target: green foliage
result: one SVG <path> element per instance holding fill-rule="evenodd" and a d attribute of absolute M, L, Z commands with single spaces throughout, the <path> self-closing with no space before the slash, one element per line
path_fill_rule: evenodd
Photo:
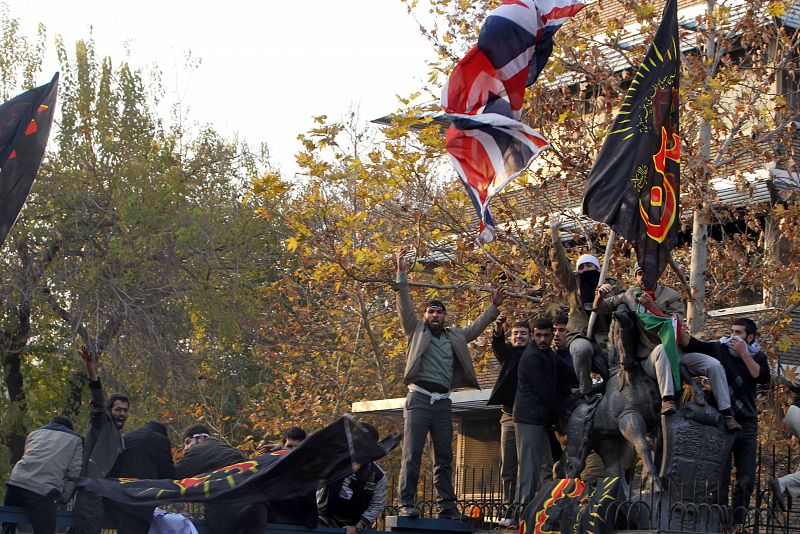
<path fill-rule="evenodd" d="M 48 153 L 25 209 L 9 237 L 0 264 L 0 293 L 4 302 L 6 383 L 13 374 L 24 401 L 6 406 L 0 429 L 14 450 L 24 432 L 62 411 L 74 415 L 79 429 L 84 412 L 80 408 L 83 382 L 75 348 L 85 343 L 97 353 L 106 390 L 121 390 L 132 398 L 131 426 L 153 419 L 165 419 L 177 429 L 202 418 L 223 436 L 241 440 L 247 433 L 235 416 L 255 393 L 265 375 L 251 363 L 258 336 L 253 325 L 263 303 L 261 287 L 277 277 L 271 263 L 282 257 L 283 229 L 279 221 L 261 218 L 270 203 L 251 195 L 250 181 L 265 171 L 265 163 L 244 144 L 224 139 L 208 126 L 192 135 L 162 122 L 154 107 L 162 88 L 147 82 L 145 74 L 129 65 L 98 57 L 92 41 L 79 41 L 71 51 L 60 39 L 55 44 L 61 65 L 60 120 L 51 137 Z M 11 364 L 21 361 L 21 371 L 15 374 Z"/>

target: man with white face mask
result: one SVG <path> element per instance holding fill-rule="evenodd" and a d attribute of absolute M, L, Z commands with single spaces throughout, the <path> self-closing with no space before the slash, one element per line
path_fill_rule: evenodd
<path fill-rule="evenodd" d="M 682 331 L 680 343 L 686 352 L 697 352 L 707 354 L 719 360 L 725 371 L 730 393 L 731 407 L 735 419 L 743 428 L 737 432 L 732 448 L 733 462 L 736 467 L 736 480 L 734 488 L 732 505 L 735 511 L 734 521 L 738 524 L 744 520 L 744 508 L 738 508 L 747 506 L 754 487 L 756 474 L 757 430 L 758 412 L 756 402 L 756 389 L 759 384 L 768 385 L 770 381 L 770 372 L 767 358 L 757 340 L 757 324 L 749 318 L 738 318 L 732 322 L 730 336 L 722 337 L 718 342 L 704 342 L 690 336 L 684 327 Z M 728 489 L 727 484 L 721 488 L 720 497 L 722 503 L 726 503 L 728 498 Z M 729 458 L 722 480 L 730 480 L 731 463 Z"/>

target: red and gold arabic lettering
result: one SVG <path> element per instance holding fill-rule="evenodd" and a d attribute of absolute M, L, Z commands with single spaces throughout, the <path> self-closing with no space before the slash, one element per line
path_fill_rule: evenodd
<path fill-rule="evenodd" d="M 652 222 L 640 198 L 640 214 L 645 223 L 647 230 L 647 236 L 660 243 L 664 241 L 676 219 L 677 195 L 674 184 L 671 178 L 666 172 L 666 159 L 680 164 L 680 137 L 672 132 L 672 146 L 668 147 L 668 136 L 666 128 L 662 126 L 661 131 L 662 142 L 659 152 L 652 156 L 656 171 L 662 176 L 662 186 L 652 186 L 650 193 L 650 206 L 661 206 L 661 213 L 660 220 L 655 223 Z"/>

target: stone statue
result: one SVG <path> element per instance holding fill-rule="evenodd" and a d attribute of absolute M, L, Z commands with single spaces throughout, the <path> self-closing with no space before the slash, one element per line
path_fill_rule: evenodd
<path fill-rule="evenodd" d="M 635 315 L 623 304 L 614 312 L 609 337 L 609 364 L 611 368 L 611 375 L 606 385 L 605 394 L 601 399 L 587 402 L 574 410 L 567 425 L 567 458 L 566 473 L 568 477 L 580 476 L 589 449 L 596 451 L 604 463 L 607 476 L 624 478 L 624 458 L 629 443 L 644 463 L 643 477 L 651 481 L 655 491 L 661 491 L 661 484 L 653 458 L 651 446 L 647 439 L 648 434 L 658 429 L 661 398 L 656 381 L 645 374 L 638 362 L 625 369 L 621 362 L 636 360 L 626 356 L 635 354 L 638 335 Z"/>

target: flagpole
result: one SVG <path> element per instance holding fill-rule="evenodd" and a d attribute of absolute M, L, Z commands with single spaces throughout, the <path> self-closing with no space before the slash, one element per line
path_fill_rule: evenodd
<path fill-rule="evenodd" d="M 613 250 L 613 246 L 616 239 L 616 233 L 612 228 L 609 235 L 599 279 L 598 284 L 598 288 L 602 285 L 606 279 L 608 268 Z M 597 312 L 592 309 L 587 328 L 587 338 L 591 341 L 597 316 Z"/>

